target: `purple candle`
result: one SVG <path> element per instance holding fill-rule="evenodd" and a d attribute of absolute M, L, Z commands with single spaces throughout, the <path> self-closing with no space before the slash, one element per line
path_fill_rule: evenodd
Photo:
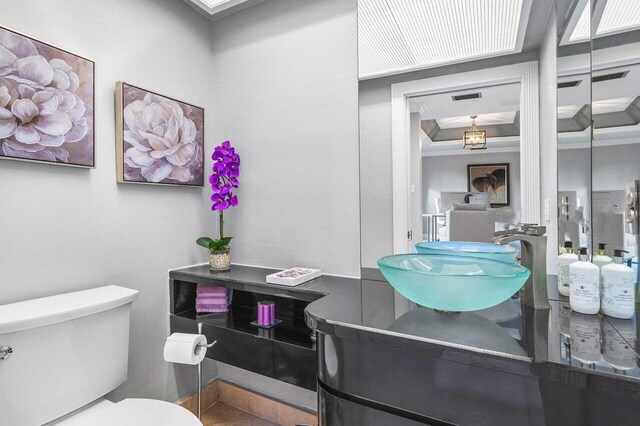
<path fill-rule="evenodd" d="M 262 301 L 258 303 L 258 322 L 257 320 L 258 325 L 263 325 L 267 326 L 275 324 L 275 303 L 272 301 Z"/>
<path fill-rule="evenodd" d="M 275 324 L 275 304 L 274 302 L 270 302 L 268 303 L 269 315 L 269 324 L 271 325 Z"/>
<path fill-rule="evenodd" d="M 263 302 L 259 302 L 258 305 L 258 325 L 267 325 L 269 318 L 268 311 L 268 307 Z"/>

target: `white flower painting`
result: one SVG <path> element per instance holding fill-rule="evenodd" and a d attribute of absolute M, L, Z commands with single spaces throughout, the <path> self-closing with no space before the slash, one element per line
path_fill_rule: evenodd
<path fill-rule="evenodd" d="M 6 29 L 0 27 L 0 157 L 90 167 L 94 166 L 93 105 L 94 97 L 94 62 Z"/>
<path fill-rule="evenodd" d="M 199 108 L 119 81 L 116 86 L 118 119 L 118 182 L 129 182 L 201 186 L 204 182 L 203 157 L 203 146 L 204 110 Z"/>

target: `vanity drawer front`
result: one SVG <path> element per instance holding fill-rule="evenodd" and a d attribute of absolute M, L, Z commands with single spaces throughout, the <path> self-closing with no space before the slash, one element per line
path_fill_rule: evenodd
<path fill-rule="evenodd" d="M 318 414 L 321 426 L 356 425 L 379 426 L 417 426 L 426 424 L 423 422 L 417 421 L 396 415 L 351 401 L 331 394 L 321 387 L 318 387 Z"/>
<path fill-rule="evenodd" d="M 317 365 L 317 355 L 315 350 L 278 342 L 274 342 L 274 366 L 275 374 L 274 378 L 309 390 L 316 391 Z"/>
<path fill-rule="evenodd" d="M 212 359 L 260 374 L 265 376 L 274 377 L 275 374 L 273 366 L 273 346 L 270 340 L 232 330 L 204 324 L 202 329 L 209 343 L 217 339 L 217 344 L 208 350 L 207 357 Z"/>

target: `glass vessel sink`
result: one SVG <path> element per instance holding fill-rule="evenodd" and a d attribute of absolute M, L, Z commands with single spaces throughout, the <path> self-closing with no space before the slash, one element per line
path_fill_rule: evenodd
<path fill-rule="evenodd" d="M 452 241 L 424 241 L 416 244 L 417 253 L 455 255 L 477 257 L 512 263 L 516 263 L 518 251 L 514 247 L 507 245 L 499 245 L 490 243 L 474 242 Z"/>
<path fill-rule="evenodd" d="M 439 310 L 456 312 L 481 310 L 497 305 L 514 295 L 525 284 L 531 272 L 526 268 L 514 263 L 507 263 L 483 258 L 452 255 L 438 255 L 413 253 L 383 257 L 378 260 L 378 265 L 385 278 L 400 294 L 417 304 Z"/>

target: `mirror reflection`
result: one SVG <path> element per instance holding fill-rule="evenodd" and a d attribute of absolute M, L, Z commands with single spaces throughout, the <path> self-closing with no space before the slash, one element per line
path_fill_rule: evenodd
<path fill-rule="evenodd" d="M 561 295 L 568 297 L 570 293 L 570 264 L 577 261 L 579 249 L 584 246 L 591 253 L 591 148 L 592 126 L 591 85 L 591 48 L 589 30 L 589 21 L 591 10 L 590 0 L 583 1 L 558 1 L 557 6 L 557 37 L 558 41 L 556 69 L 557 73 L 557 161 L 558 251 L 560 255 L 558 259 L 558 290 Z"/>
<path fill-rule="evenodd" d="M 519 109 L 521 88 L 519 82 L 485 87 L 479 87 L 457 92 L 447 92 L 409 98 L 411 126 L 416 126 L 415 135 L 421 148 L 420 178 L 412 191 L 421 195 L 421 201 L 411 205 L 411 217 L 423 217 L 415 227 L 412 220 L 411 227 L 424 241 L 468 241 L 491 242 L 495 231 L 515 226 L 520 217 L 520 166 L 519 144 L 520 128 Z M 461 210 L 460 205 L 467 203 L 477 209 L 472 213 Z"/>
<path fill-rule="evenodd" d="M 637 265 L 638 243 L 637 193 L 640 176 L 640 114 L 640 67 L 640 3 L 624 0 L 558 2 L 557 94 L 558 104 L 558 199 L 559 293 L 569 297 L 570 265 L 578 260 L 577 251 L 584 246 L 589 259 L 599 268 L 616 261 L 632 269 L 637 283 L 638 269 Z M 610 293 L 611 282 L 607 282 L 606 275 L 600 277 L 600 297 L 613 303 Z"/>
<path fill-rule="evenodd" d="M 637 271 L 638 260 L 637 191 L 640 180 L 640 3 L 620 0 L 611 0 L 595 6 L 591 22 L 592 46 L 592 100 L 593 122 L 592 163 L 593 172 L 592 183 L 592 211 L 593 217 L 592 238 L 596 254 L 601 256 L 604 261 L 615 254 L 613 250 L 623 250 L 624 261 Z"/>

